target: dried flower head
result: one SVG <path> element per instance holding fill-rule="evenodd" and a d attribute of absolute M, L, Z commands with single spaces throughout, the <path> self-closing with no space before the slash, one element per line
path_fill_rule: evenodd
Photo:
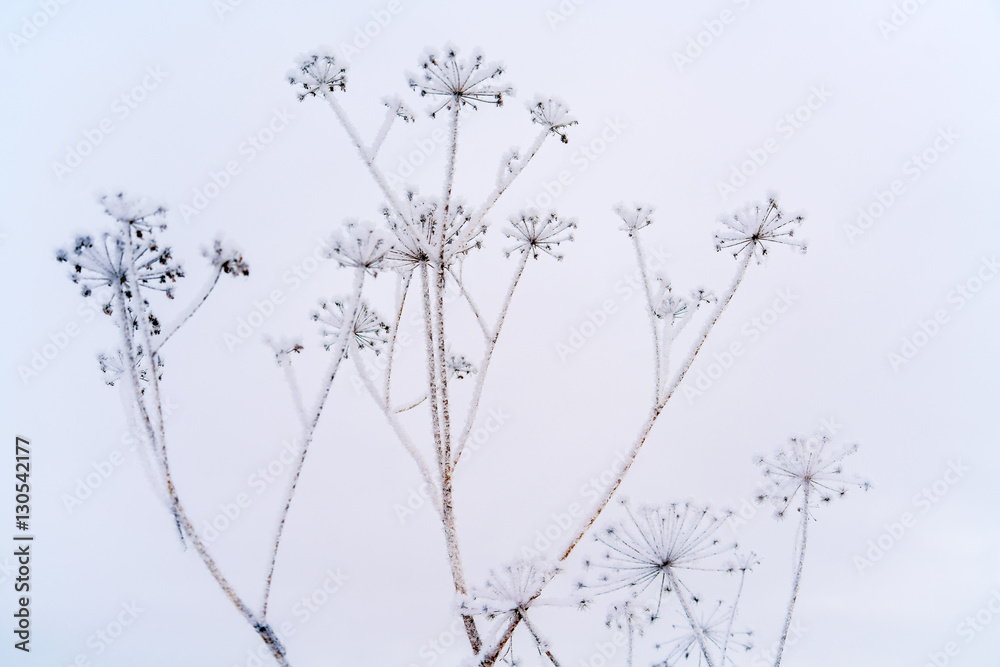
<path fill-rule="evenodd" d="M 352 323 L 350 332 L 358 349 L 370 349 L 379 354 L 383 345 L 387 343 L 389 328 L 363 301 L 358 307 Z M 321 301 L 321 311 L 313 313 L 313 319 L 325 326 L 321 327 L 324 348 L 329 351 L 338 341 L 343 331 L 349 315 L 346 311 L 344 302 L 338 300 L 333 302 Z M 344 356 L 346 357 L 350 348 L 349 344 L 344 347 Z"/>
<path fill-rule="evenodd" d="M 628 233 L 629 236 L 633 236 L 636 232 L 652 223 L 652 215 L 654 208 L 648 205 L 640 204 L 632 204 L 628 206 L 621 205 L 616 206 L 614 210 L 622 219 L 623 223 L 619 229 Z"/>
<path fill-rule="evenodd" d="M 275 355 L 276 361 L 279 367 L 290 365 L 292 361 L 292 355 L 301 353 L 304 348 L 300 339 L 295 338 L 291 339 L 285 338 L 278 341 L 266 336 L 265 341 L 272 349 Z"/>
<path fill-rule="evenodd" d="M 474 590 L 462 604 L 465 611 L 492 619 L 513 611 L 524 611 L 537 602 L 532 599 L 559 570 L 550 564 L 541 562 L 523 560 L 496 570 L 492 570 L 483 588 Z"/>
<path fill-rule="evenodd" d="M 469 376 L 476 373 L 476 369 L 471 362 L 470 363 L 464 355 L 449 354 L 447 358 L 447 366 L 449 373 L 458 379 L 464 379 Z"/>
<path fill-rule="evenodd" d="M 100 354 L 98 358 L 100 369 L 104 376 L 105 383 L 110 386 L 114 386 L 116 382 L 128 374 L 129 365 L 122 351 L 118 351 L 112 355 Z M 145 357 L 142 347 L 138 346 L 135 352 L 135 361 L 134 366 L 138 379 L 144 383 L 149 383 L 148 361 Z M 156 361 L 157 369 L 162 369 L 163 365 L 162 358 L 157 354 Z M 158 370 L 157 379 L 162 379 L 162 371 Z M 145 393 L 145 387 L 140 385 L 140 393 Z"/>
<path fill-rule="evenodd" d="M 131 197 L 122 192 L 118 192 L 108 195 L 102 195 L 98 200 L 104 208 L 105 213 L 123 225 L 137 238 L 141 239 L 157 231 L 162 231 L 166 229 L 166 208 L 141 197 Z"/>
<path fill-rule="evenodd" d="M 577 226 L 575 221 L 560 219 L 555 212 L 550 212 L 542 218 L 536 211 L 524 211 L 509 219 L 511 225 L 504 234 L 515 241 L 514 245 L 504 251 L 507 256 L 515 252 L 526 253 L 530 252 L 536 260 L 539 256 L 540 251 L 561 260 L 564 256 L 554 250 L 562 243 L 572 241 L 574 237 L 571 231 Z"/>
<path fill-rule="evenodd" d="M 322 48 L 316 53 L 305 56 L 298 60 L 294 69 L 288 72 L 287 79 L 292 86 L 298 89 L 297 95 L 300 102 L 310 96 L 324 95 L 329 92 L 333 92 L 338 89 L 346 92 L 346 68 L 338 65 L 335 57 L 331 51 Z"/>
<path fill-rule="evenodd" d="M 871 484 L 859 477 L 846 475 L 842 463 L 843 459 L 857 451 L 857 443 L 838 448 L 832 447 L 830 438 L 822 433 L 805 439 L 793 437 L 769 458 L 759 457 L 756 461 L 766 480 L 766 487 L 758 493 L 757 501 L 774 503 L 779 518 L 784 516 L 793 500 L 802 492 L 804 501 L 810 509 L 844 495 L 851 486 L 867 490 Z"/>
<path fill-rule="evenodd" d="M 440 104 L 430 111 L 432 118 L 443 108 L 455 110 L 467 105 L 474 109 L 478 109 L 478 104 L 482 103 L 502 106 L 504 96 L 513 94 L 513 88 L 496 84 L 495 80 L 504 74 L 503 67 L 497 64 L 485 63 L 481 54 L 475 52 L 467 59 L 459 60 L 455 48 L 445 48 L 443 56 L 433 52 L 425 55 L 421 62 L 422 76 L 410 76 L 409 85 L 422 96 L 428 96 L 440 99 Z"/>
<path fill-rule="evenodd" d="M 708 570 L 721 570 L 725 568 L 713 566 L 707 561 L 734 548 L 735 544 L 722 542 L 717 533 L 724 520 L 707 508 L 688 503 L 663 506 L 643 506 L 633 512 L 627 500 L 620 501 L 626 512 L 627 519 L 610 526 L 594 538 L 607 549 L 596 559 L 585 564 L 600 571 L 595 584 L 581 584 L 595 589 L 599 593 L 609 593 L 625 589 L 637 596 L 655 582 L 658 586 L 657 616 L 663 593 L 671 591 L 669 580 L 672 571 L 689 569 Z"/>
<path fill-rule="evenodd" d="M 416 118 L 415 114 L 406 106 L 402 99 L 397 96 L 392 96 L 383 98 L 382 102 L 388 109 L 395 113 L 396 116 L 404 122 L 415 122 Z"/>
<path fill-rule="evenodd" d="M 249 266 L 245 261 L 241 253 L 234 247 L 230 246 L 221 239 L 216 239 L 211 249 L 203 249 L 201 254 L 210 260 L 212 266 L 224 273 L 236 276 L 249 276 Z"/>
<path fill-rule="evenodd" d="M 78 236 L 71 249 L 57 251 L 56 261 L 65 262 L 72 267 L 70 277 L 73 282 L 80 285 L 83 296 L 91 296 L 95 287 L 104 286 L 121 290 L 127 300 L 133 297 L 128 277 L 130 269 L 139 286 L 164 292 L 168 298 L 173 298 L 173 284 L 184 275 L 180 265 L 173 264 L 170 248 L 161 248 L 150 235 L 146 235 L 145 240 L 133 245 L 132 257 L 128 257 L 127 242 L 118 234 L 104 233 L 96 240 L 90 236 Z"/>
<path fill-rule="evenodd" d="M 765 205 L 755 204 L 748 205 L 728 217 L 721 218 L 719 222 L 725 226 L 715 237 L 717 251 L 724 249 L 732 249 L 735 257 L 745 251 L 753 254 L 760 264 L 769 251 L 769 244 L 782 244 L 796 247 L 805 253 L 806 245 L 793 236 L 803 220 L 802 216 L 789 217 L 779 209 L 773 197 Z"/>
<path fill-rule="evenodd" d="M 414 266 L 427 262 L 435 262 L 443 255 L 445 266 L 450 266 L 454 260 L 482 246 L 482 239 L 487 227 L 482 224 L 472 224 L 472 217 L 461 202 L 455 202 L 449 207 L 447 220 L 442 221 L 444 215 L 437 199 L 420 197 L 415 192 L 408 192 L 406 196 L 407 208 L 404 219 L 388 208 L 383 209 L 387 224 L 397 240 L 387 254 L 389 265 L 402 270 L 411 270 Z M 443 252 L 441 248 L 441 224 L 445 224 Z"/>
<path fill-rule="evenodd" d="M 385 266 L 386 257 L 392 249 L 391 239 L 383 232 L 367 221 L 348 221 L 343 229 L 333 235 L 327 256 L 335 260 L 342 266 L 350 268 L 361 268 L 374 276 Z"/>
<path fill-rule="evenodd" d="M 564 144 L 569 142 L 566 133 L 566 129 L 578 123 L 570 114 L 567 106 L 555 98 L 544 98 L 538 95 L 528 107 L 531 114 L 532 122 L 539 124 L 558 136 Z"/>
<path fill-rule="evenodd" d="M 732 609 L 720 600 L 709 610 L 702 612 L 694 611 L 693 625 L 686 619 L 673 624 L 672 628 L 678 633 L 675 639 L 656 644 L 656 649 L 665 649 L 669 652 L 661 664 L 665 667 L 671 667 L 689 659 L 696 659 L 698 665 L 704 664 L 700 641 L 704 641 L 706 647 L 713 655 L 720 656 L 732 648 L 740 649 L 746 652 L 752 650 L 752 631 L 731 631 Z M 726 662 L 732 661 L 726 655 Z"/>

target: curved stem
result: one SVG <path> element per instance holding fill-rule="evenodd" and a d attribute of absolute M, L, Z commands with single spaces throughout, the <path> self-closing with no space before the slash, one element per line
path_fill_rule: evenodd
<path fill-rule="evenodd" d="M 171 477 L 167 475 L 164 480 L 172 511 L 179 529 L 190 541 L 199 557 L 226 596 L 258 634 L 264 642 L 280 667 L 289 667 L 284 647 L 271 627 L 263 620 L 258 618 L 238 594 L 222 573 L 199 536 L 181 504 L 178 493 Z M 146 430 L 146 434 L 154 451 L 158 448 L 157 441 L 157 430 L 153 424 L 143 398 L 135 365 L 135 357 L 128 332 L 130 331 L 124 297 L 119 288 L 117 295 L 122 317 L 122 333 L 129 364 L 129 372 L 134 399 Z M 165 443 L 160 443 L 159 447 L 161 451 L 165 450 Z"/>
<path fill-rule="evenodd" d="M 164 345 L 200 308 L 205 303 L 217 284 L 222 274 L 222 268 L 217 268 L 215 274 L 206 284 L 200 296 L 194 300 L 193 304 L 188 310 L 171 328 L 168 332 L 161 337 L 158 344 L 152 351 L 158 352 Z"/>

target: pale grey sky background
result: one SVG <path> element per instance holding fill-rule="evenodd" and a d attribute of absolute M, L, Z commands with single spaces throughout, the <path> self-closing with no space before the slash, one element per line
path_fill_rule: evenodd
<path fill-rule="evenodd" d="M 634 268 L 629 243 L 611 209 L 618 201 L 647 201 L 658 209 L 646 242 L 669 258 L 665 269 L 678 287 L 724 288 L 736 264 L 711 246 L 716 217 L 774 191 L 786 208 L 804 213 L 808 254 L 778 253 L 750 273 L 692 369 L 692 382 L 735 340 L 747 349 L 701 396 L 673 400 L 621 490 L 637 503 L 695 499 L 738 508 L 757 486 L 753 456 L 831 422 L 839 440 L 862 444 L 847 465 L 875 485 L 817 512 L 798 610 L 804 636 L 788 649 L 785 664 L 812 667 L 922 665 L 952 641 L 959 649 L 948 665 L 982 665 L 1000 651 L 1000 617 L 969 637 L 958 625 L 1000 595 L 997 313 L 998 194 L 1000 6 L 986 1 L 793 3 L 787 0 L 634 3 L 515 2 L 468 4 L 401 0 L 398 12 L 351 58 L 345 106 L 368 137 L 382 120 L 381 97 L 397 93 L 416 111 L 426 106 L 405 84 L 425 48 L 452 44 L 504 62 L 517 97 L 465 117 L 456 190 L 473 203 L 490 191 L 500 154 L 535 137 L 525 106 L 536 92 L 563 98 L 579 120 L 567 145 L 548 143 L 492 217 L 499 224 L 566 171 L 571 182 L 553 205 L 580 225 L 564 260 L 531 263 L 497 351 L 483 406 L 504 414 L 503 426 L 463 465 L 458 516 L 470 581 L 479 582 L 534 540 L 631 441 L 648 408 L 650 343 L 640 302 L 614 289 Z M 102 316 L 92 317 L 52 256 L 76 234 L 107 225 L 94 196 L 115 187 L 158 198 L 171 209 L 167 240 L 188 268 L 176 308 L 202 285 L 199 247 L 221 232 L 240 245 L 253 270 L 248 281 L 227 281 L 165 351 L 172 464 L 184 502 L 200 527 L 243 492 L 253 501 L 211 547 L 241 593 L 257 601 L 284 481 L 257 493 L 247 478 L 274 458 L 297 431 L 287 390 L 261 335 L 300 335 L 315 349 L 314 303 L 348 289 L 348 276 L 327 263 L 295 283 L 320 239 L 351 217 L 378 219 L 381 199 L 328 107 L 314 100 L 300 104 L 283 78 L 296 56 L 324 44 L 340 53 L 389 3 L 233 2 L 126 3 L 7 1 L 0 12 L 4 172 L 0 181 L 0 267 L 4 316 L 3 437 L 26 436 L 34 443 L 34 631 L 30 656 L 11 649 L 12 578 L 0 556 L 0 664 L 62 667 L 80 659 L 102 666 L 252 665 L 259 642 L 191 553 L 181 551 L 170 517 L 151 491 L 138 456 L 122 439 L 127 429 L 116 390 L 104 386 L 94 357 L 113 346 L 114 332 Z M 401 523 L 396 508 L 420 482 L 411 463 L 348 373 L 339 378 L 295 500 L 274 585 L 272 613 L 297 628 L 287 647 L 293 665 L 457 665 L 463 646 L 437 654 L 429 642 L 452 643 L 449 583 L 440 530 L 428 505 Z M 765 509 L 735 536 L 764 560 L 747 582 L 740 623 L 753 628 L 760 652 L 776 639 L 789 584 L 795 524 L 774 522 Z M 586 664 L 609 635 L 601 599 L 591 611 L 545 610 L 537 616 L 566 665 Z M 466 271 L 492 313 L 513 266 L 495 229 Z M 392 172 L 442 124 L 420 113 L 416 124 L 394 130 L 379 159 Z M 63 498 L 117 450 L 124 460 L 81 505 L 68 511 Z M 276 289 L 284 300 L 248 341 L 230 349 L 225 340 Z M 861 574 L 855 562 L 907 511 L 916 522 Z M 304 622 L 295 605 L 323 584 L 329 570 L 347 576 L 342 588 Z M 241 171 L 197 216 L 182 212 L 231 160 Z M 558 351 L 608 298 L 617 309 L 572 356 Z M 945 321 L 905 365 L 890 360 L 939 310 Z M 767 144 L 767 162 L 724 198 L 718 185 Z M 427 193 L 438 190 L 444 151 L 438 145 L 412 178 Z M 18 370 L 73 324 L 79 331 L 31 376 Z M 126 604 L 143 610 L 110 646 L 97 639 Z M 68 173 L 56 164 L 104 123 L 99 144 Z M 313 349 L 302 357 L 300 381 L 311 396 L 326 356 Z M 871 208 L 899 180 L 894 202 L 855 234 L 859 208 Z M 758 324 L 782 293 L 792 305 L 764 330 Z M 281 131 L 259 152 L 244 143 L 270 125 Z M 580 152 L 603 133 L 614 139 L 591 161 Z M 538 659 L 524 637 L 514 647 L 529 665 Z M 700 37 L 705 46 L 687 63 L 676 58 Z M 929 508 L 918 496 L 936 483 L 943 492 Z M 0 509 L 13 509 L 11 484 L 4 481 Z M 647 647 L 666 637 L 668 623 L 649 632 Z M 377 280 L 375 301 L 392 290 L 389 277 Z M 727 19 L 716 37 L 705 24 Z"/>

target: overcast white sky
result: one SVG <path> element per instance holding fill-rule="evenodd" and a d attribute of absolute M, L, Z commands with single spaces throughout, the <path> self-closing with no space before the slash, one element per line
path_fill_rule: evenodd
<path fill-rule="evenodd" d="M 27 436 L 34 446 L 34 631 L 30 656 L 11 649 L 12 580 L 0 555 L 0 663 L 103 666 L 246 665 L 260 642 L 212 582 L 193 553 L 181 551 L 169 515 L 151 491 L 138 456 L 121 440 L 127 429 L 117 391 L 103 385 L 95 358 L 115 341 L 104 316 L 92 317 L 52 256 L 76 234 L 106 225 L 94 196 L 113 187 L 155 197 L 171 208 L 168 240 L 188 269 L 177 307 L 202 285 L 199 247 L 221 232 L 239 244 L 253 269 L 248 281 L 227 281 L 166 352 L 172 463 L 185 504 L 200 527 L 242 492 L 253 501 L 211 547 L 241 593 L 257 601 L 283 482 L 258 495 L 247 479 L 297 433 L 287 390 L 261 335 L 300 335 L 315 349 L 319 338 L 308 316 L 318 299 L 346 291 L 349 276 L 326 262 L 299 285 L 290 277 L 346 217 L 378 218 L 382 201 L 328 107 L 314 100 L 299 104 L 283 77 L 296 56 L 325 43 L 339 53 L 377 16 L 392 17 L 351 59 L 344 105 L 369 137 L 382 121 L 381 97 L 397 93 L 417 111 L 426 106 L 405 84 L 425 48 L 452 44 L 504 62 L 517 97 L 465 118 L 456 189 L 472 203 L 488 193 L 502 151 L 535 137 L 524 106 L 537 92 L 560 97 L 579 120 L 567 145 L 550 142 L 495 211 L 496 223 L 569 173 L 554 207 L 580 224 L 563 262 L 532 262 L 510 313 L 483 403 L 505 422 L 465 465 L 458 485 L 459 521 L 469 578 L 479 583 L 581 497 L 581 487 L 630 442 L 648 408 L 650 345 L 639 300 L 614 289 L 635 267 L 611 207 L 622 201 L 647 201 L 658 209 L 646 236 L 677 287 L 724 288 L 736 264 L 711 246 L 717 216 L 774 191 L 790 210 L 805 212 L 808 254 L 778 253 L 750 273 L 692 369 L 692 381 L 736 340 L 747 350 L 701 396 L 671 402 L 621 491 L 638 503 L 695 499 L 738 508 L 756 487 L 755 454 L 769 452 L 788 436 L 837 424 L 837 440 L 862 444 L 848 465 L 875 485 L 818 512 L 798 608 L 804 632 L 784 663 L 811 667 L 920 665 L 955 641 L 954 665 L 983 665 L 1000 651 L 1000 616 L 970 636 L 958 626 L 1000 594 L 997 313 L 1000 306 L 998 200 L 1000 5 L 988 1 L 796 3 L 786 0 L 638 3 L 520 1 L 479 5 L 407 0 L 350 3 L 292 2 L 185 0 L 154 7 L 151 3 L 6 1 L 0 11 L 2 82 L 0 285 L 4 307 L 2 407 L 5 439 Z M 347 373 L 338 380 L 292 510 L 270 606 L 297 629 L 287 644 L 292 665 L 455 666 L 462 650 L 435 654 L 428 642 L 451 640 L 450 585 L 440 530 L 428 506 L 401 524 L 395 509 L 420 482 L 411 463 Z M 795 526 L 761 511 L 735 538 L 763 558 L 746 587 L 742 617 L 763 650 L 776 639 L 788 590 Z M 590 613 L 548 609 L 538 616 L 565 665 L 585 664 L 609 636 L 602 599 Z M 496 231 L 466 271 L 492 313 L 512 267 Z M 421 114 L 415 125 L 394 129 L 380 159 L 389 172 L 443 126 Z M 250 340 L 231 349 L 224 339 L 276 289 L 284 300 Z M 344 586 L 304 624 L 294 605 L 324 583 L 329 570 L 347 576 Z M 81 506 L 68 510 L 63 498 L 118 450 L 123 460 Z M 241 170 L 197 216 L 181 214 L 231 160 Z M 610 298 L 616 311 L 569 357 L 558 349 Z M 425 191 L 437 191 L 444 151 L 438 145 L 411 179 Z M 92 638 L 116 619 L 125 604 L 143 610 L 110 646 Z M 765 163 L 725 197 L 718 186 L 763 149 Z M 310 396 L 326 360 L 320 350 L 304 354 L 301 380 Z M 890 361 L 935 315 L 941 322 L 904 364 Z M 892 547 L 861 574 L 854 560 L 881 538 Z M 67 342 L 33 374 L 19 373 L 47 343 Z M 857 213 L 889 197 L 894 201 L 861 229 Z M 58 167 L 81 142 L 98 144 L 76 166 Z M 916 520 L 898 539 L 883 536 L 908 511 Z M 269 125 L 279 132 L 259 151 L 246 142 Z M 771 325 L 768 312 L 780 294 L 792 304 Z M 384 303 L 392 281 L 380 277 L 372 299 Z M 3 481 L 0 510 L 13 509 L 12 485 Z M 936 482 L 941 493 L 930 506 L 916 497 Z M 0 479 L 12 479 L 12 454 L 3 454 Z M 533 664 L 528 639 L 519 637 L 518 654 Z M 591 144 L 604 152 L 590 160 L 580 151 Z M 667 636 L 654 625 L 645 645 Z"/>

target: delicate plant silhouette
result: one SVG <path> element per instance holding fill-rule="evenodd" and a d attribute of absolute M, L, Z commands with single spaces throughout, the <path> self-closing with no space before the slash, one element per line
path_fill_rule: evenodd
<path fill-rule="evenodd" d="M 751 259 L 760 263 L 776 243 L 804 248 L 793 235 L 803 217 L 785 215 L 773 198 L 763 205 L 751 205 L 725 218 L 715 246 L 732 251 L 737 262 L 732 279 L 717 295 L 704 288 L 677 290 L 665 275 L 648 275 L 643 236 L 654 221 L 654 208 L 641 203 L 616 207 L 638 263 L 653 355 L 650 407 L 625 453 L 622 469 L 583 515 L 552 562 L 523 561 L 493 572 L 483 587 L 470 589 L 466 576 L 454 495 L 455 479 L 475 426 L 491 364 L 511 305 L 531 260 L 562 257 L 578 223 L 553 211 L 515 210 L 502 217 L 508 223 L 496 231 L 492 220 L 500 200 L 550 138 L 565 145 L 576 122 L 563 101 L 538 95 L 528 105 L 523 124 L 537 133 L 524 150 L 516 147 L 500 156 L 493 189 L 481 200 L 470 204 L 455 194 L 456 173 L 467 152 L 462 116 L 503 105 L 513 94 L 501 65 L 488 64 L 478 52 L 463 58 L 453 46 L 424 55 L 408 86 L 431 102 L 427 115 L 448 126 L 442 189 L 431 196 L 391 184 L 376 159 L 392 128 L 417 118 L 397 97 L 384 99 L 385 117 L 371 141 L 365 141 L 337 98 L 348 91 L 349 73 L 328 50 L 300 58 L 287 78 L 299 100 L 325 100 L 380 192 L 379 223 L 349 220 L 332 237 L 328 256 L 351 275 L 350 291 L 321 302 L 312 319 L 319 325 L 320 345 L 331 352 L 313 403 L 306 403 L 296 375 L 296 356 L 306 345 L 298 337 L 269 342 L 289 387 L 299 422 L 301 448 L 293 465 L 270 550 L 261 604 L 250 606 L 225 579 L 184 510 L 170 475 L 165 421 L 160 396 L 163 345 L 203 305 L 223 274 L 246 277 L 250 270 L 240 253 L 219 241 L 203 252 L 211 268 L 206 285 L 170 326 L 162 326 L 148 299 L 157 292 L 170 299 L 184 272 L 155 236 L 166 229 L 166 209 L 118 194 L 101 199 L 115 229 L 96 237 L 82 236 L 56 257 L 71 266 L 71 277 L 87 298 L 99 298 L 119 329 L 120 351 L 100 357 L 108 384 L 118 382 L 128 393 L 181 538 L 192 545 L 221 588 L 262 639 L 279 665 L 289 665 L 285 649 L 269 622 L 268 608 L 285 526 L 309 450 L 345 359 L 353 363 L 363 387 L 425 483 L 444 536 L 443 550 L 463 627 L 476 664 L 488 667 L 506 655 L 513 663 L 512 640 L 519 626 L 546 661 L 559 666 L 552 642 L 541 633 L 532 610 L 543 605 L 584 606 L 581 599 L 555 600 L 544 595 L 609 505 L 661 415 L 746 276 Z M 614 598 L 607 624 L 628 632 L 628 665 L 633 664 L 633 640 L 650 632 L 667 599 L 675 601 L 684 620 L 677 637 L 664 643 L 667 666 L 688 657 L 713 667 L 731 662 L 730 648 L 748 647 L 747 634 L 732 631 L 744 578 L 756 558 L 740 555 L 718 534 L 723 516 L 695 503 L 633 509 L 623 501 L 625 517 L 594 536 L 604 551 L 587 563 L 594 578 L 582 587 Z M 805 553 L 805 524 L 818 499 L 829 499 L 841 491 L 839 459 L 822 448 L 806 453 L 794 446 L 761 465 L 773 483 L 759 498 L 778 502 L 782 515 L 801 492 L 803 521 L 800 556 L 782 642 L 790 621 Z M 503 254 L 513 262 L 498 308 L 488 312 L 463 280 L 467 263 L 474 262 L 491 237 L 502 235 Z M 393 371 L 406 351 L 401 329 L 415 320 L 423 378 L 419 392 L 400 401 L 394 396 Z M 703 612 L 687 580 L 693 571 L 737 575 L 740 582 L 734 600 Z M 390 303 L 373 303 L 365 287 L 388 278 L 396 284 Z M 456 307 L 465 310 L 479 328 L 469 341 L 464 328 L 454 326 Z M 411 434 L 410 411 L 427 411 L 422 434 Z M 456 379 L 472 384 L 468 397 L 460 400 L 451 387 Z M 680 350 L 681 332 L 698 320 L 692 342 Z M 403 319 L 409 309 L 417 318 Z"/>

